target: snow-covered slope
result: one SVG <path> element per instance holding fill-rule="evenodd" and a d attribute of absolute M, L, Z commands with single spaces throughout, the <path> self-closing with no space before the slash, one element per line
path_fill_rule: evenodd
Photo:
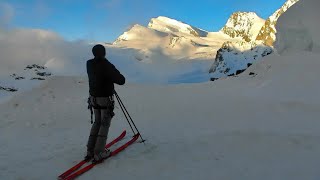
<path fill-rule="evenodd" d="M 176 20 L 161 16 L 157 18 L 152 18 L 147 28 L 140 25 L 135 25 L 126 32 L 125 32 L 113 43 L 114 47 L 136 49 L 139 54 L 135 56 L 138 61 L 153 63 L 161 59 L 180 60 L 215 60 L 214 64 L 210 71 L 211 73 L 216 69 L 222 69 L 220 68 L 214 68 L 219 63 L 224 63 L 224 69 L 234 69 L 229 72 L 237 71 L 237 68 L 244 68 L 242 65 L 250 63 L 266 54 L 270 54 L 270 48 L 263 46 L 263 48 L 254 48 L 255 52 L 249 52 L 259 31 L 264 23 L 264 20 L 259 17 L 254 13 L 250 12 L 237 12 L 232 15 L 223 29 L 218 32 L 207 32 Z M 224 58 L 231 63 L 226 63 L 218 60 L 222 52 L 222 48 L 223 44 L 228 44 L 233 47 L 238 47 L 233 54 L 244 53 L 246 54 L 237 62 L 242 66 L 232 65 L 232 61 L 240 59 L 238 58 L 231 58 L 227 54 Z M 243 42 L 242 38 L 246 41 L 253 41 L 249 43 Z M 249 60 L 241 61 L 244 57 Z M 235 66 L 233 67 L 225 67 L 227 66 Z"/>
<path fill-rule="evenodd" d="M 275 53 L 254 64 L 237 77 L 230 77 L 210 83 L 169 85 L 157 85 L 127 84 L 116 89 L 146 141 L 146 145 L 137 143 L 116 156 L 97 166 L 79 178 L 85 180 L 109 178 L 110 179 L 152 179 L 156 180 L 171 179 L 205 179 L 286 180 L 319 179 L 320 123 L 318 119 L 320 115 L 319 77 L 320 55 L 318 49 L 319 36 L 316 32 L 319 26 L 304 20 L 311 19 L 320 19 L 320 14 L 314 9 L 319 6 L 318 0 L 304 0 L 291 7 L 279 20 L 279 35 L 275 47 L 280 54 Z M 62 172 L 78 162 L 85 154 L 90 125 L 90 114 L 87 110 L 88 84 L 86 77 L 74 77 L 54 76 L 42 82 L 40 86 L 28 91 L 17 94 L 11 99 L 0 105 L 0 179 L 10 180 L 23 179 L 55 179 Z M 112 122 L 109 139 L 115 137 L 124 129 L 130 130 L 117 104 L 116 103 L 115 116 Z M 312 36 L 312 42 L 300 44 L 293 40 Z M 284 38 L 283 32 L 289 32 Z M 123 58 L 129 54 L 122 53 Z M 117 49 L 111 53 L 122 50 Z M 298 27 L 299 33 L 295 33 Z"/>
<path fill-rule="evenodd" d="M 144 53 L 148 58 L 143 58 L 144 60 L 149 59 L 153 60 L 153 63 L 156 59 L 187 60 L 210 60 L 214 59 L 216 52 L 224 42 L 228 40 L 232 41 L 228 36 L 220 32 L 214 33 L 210 33 L 175 20 L 165 17 L 152 18 L 147 28 L 140 25 L 135 25 L 127 31 L 122 34 L 113 44 L 116 47 L 123 48 L 121 47 L 137 49 L 140 53 Z"/>
<path fill-rule="evenodd" d="M 122 153 L 89 171 L 78 179 L 99 179 L 107 177 L 111 179 L 227 179 L 265 180 L 276 179 L 300 180 L 305 179 L 317 179 L 319 175 L 318 167 L 320 146 L 319 142 L 320 122 L 315 118 L 320 116 L 320 99 L 318 95 L 320 88 L 318 81 L 320 56 L 308 53 L 301 53 L 288 56 L 270 56 L 261 63 L 255 64 L 249 68 L 257 76 L 249 76 L 247 72 L 236 78 L 215 81 L 214 83 L 176 85 L 170 86 L 129 84 L 122 87 L 117 87 L 118 92 L 146 141 L 146 145 L 137 143 L 131 146 Z M 81 159 L 85 153 L 85 147 L 90 127 L 90 114 L 87 110 L 86 99 L 88 95 L 88 84 L 86 78 L 78 77 L 52 77 L 37 88 L 17 96 L 0 106 L 0 158 L 0 179 L 55 179 L 58 175 Z M 111 125 L 110 138 L 117 136 L 123 129 L 130 130 L 117 104 L 114 118 Z M 302 69 L 308 69 L 304 76 L 297 72 Z"/>
<path fill-rule="evenodd" d="M 238 37 L 248 42 L 253 41 L 255 40 L 259 32 L 259 31 L 265 22 L 265 20 L 259 17 L 256 13 L 252 12 L 236 12 L 231 15 L 226 24 L 220 31 L 228 35 L 233 38 L 238 38 Z"/>
<path fill-rule="evenodd" d="M 268 18 L 263 26 L 260 31 L 256 39 L 257 40 L 263 41 L 263 43 L 269 46 L 273 46 L 273 44 L 276 38 L 276 30 L 277 32 L 275 25 L 276 25 L 279 18 L 283 13 L 287 11 L 287 9 L 288 9 L 299 0 L 287 0 L 284 5 Z"/>
<path fill-rule="evenodd" d="M 122 34 L 114 43 L 115 44 L 120 44 L 127 41 L 132 41 L 144 43 L 147 42 L 151 42 L 147 45 L 153 44 L 156 46 L 162 42 L 164 37 L 168 36 L 168 34 L 150 29 L 140 25 L 136 24 L 127 31 Z M 143 43 L 142 45 L 139 44 L 135 46 L 143 46 Z"/>

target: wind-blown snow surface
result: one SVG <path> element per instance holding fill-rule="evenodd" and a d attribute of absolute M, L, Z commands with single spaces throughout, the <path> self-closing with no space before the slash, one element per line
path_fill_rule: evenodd
<path fill-rule="evenodd" d="M 320 74 L 318 70 L 320 56 L 306 52 L 287 56 L 270 56 L 263 61 L 252 66 L 239 77 L 216 81 L 212 83 L 171 85 L 142 85 L 130 84 L 117 88 L 118 92 L 146 141 L 146 145 L 137 143 L 85 174 L 80 179 L 167 179 L 240 179 L 253 180 L 286 179 L 295 180 L 319 178 L 320 124 L 320 103 L 318 78 Z M 16 96 L 8 102 L 0 105 L 0 142 L 0 179 L 53 179 L 84 156 L 86 143 L 90 127 L 89 112 L 86 108 L 86 100 L 88 93 L 88 85 L 85 77 L 52 77 L 33 90 Z M 117 136 L 123 129 L 130 130 L 117 104 L 109 138 Z M 302 75 L 296 71 L 301 69 L 309 69 Z M 248 72 L 255 72 L 257 76 L 249 76 Z"/>

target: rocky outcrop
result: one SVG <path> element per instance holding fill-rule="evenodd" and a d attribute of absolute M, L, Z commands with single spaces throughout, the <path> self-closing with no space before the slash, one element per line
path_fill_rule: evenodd
<path fill-rule="evenodd" d="M 273 49 L 271 47 L 261 44 L 257 44 L 253 42 L 249 43 L 244 41 L 240 41 L 238 42 L 228 42 L 224 43 L 222 47 L 218 50 L 216 58 L 214 63 L 210 69 L 209 73 L 211 73 L 211 79 L 217 79 L 223 77 L 237 75 L 241 73 L 255 62 L 272 53 L 273 53 Z"/>
<path fill-rule="evenodd" d="M 215 80 L 222 77 L 233 76 L 241 73 L 248 67 L 253 63 L 272 53 L 273 53 L 273 44 L 276 38 L 275 34 L 276 30 L 275 26 L 280 16 L 289 8 L 299 0 L 288 0 L 284 5 L 265 21 L 263 25 L 259 24 L 255 26 L 255 28 L 261 26 L 260 30 L 256 32 L 256 29 L 250 33 L 250 31 L 255 23 L 259 22 L 256 15 L 251 13 L 243 13 L 239 12 L 232 15 L 228 21 L 227 25 L 220 31 L 222 31 L 230 36 L 235 38 L 240 37 L 244 39 L 237 42 L 228 42 L 224 43 L 222 47 L 218 50 L 216 56 L 215 61 L 209 71 L 212 75 L 210 80 Z M 255 37 L 255 33 L 257 33 Z"/>
<path fill-rule="evenodd" d="M 21 81 L 34 80 L 32 81 L 37 80 L 42 81 L 48 79 L 46 78 L 52 75 L 52 73 L 50 72 L 48 72 L 47 68 L 44 66 L 42 66 L 37 64 L 33 64 L 25 67 L 24 70 L 18 73 L 14 73 L 10 75 L 9 82 L 11 81 L 13 85 L 14 86 L 1 85 L 0 86 L 0 91 L 14 92 L 18 91 L 19 88 L 15 87 L 15 86 L 19 86 L 20 83 L 26 83 L 24 82 L 19 82 Z"/>
<path fill-rule="evenodd" d="M 256 36 L 256 40 L 261 41 L 266 45 L 271 46 L 272 46 L 276 39 L 276 25 L 277 21 L 282 14 L 293 5 L 300 0 L 288 0 L 285 4 L 272 15 L 268 18 L 263 26 L 260 31 L 257 37 Z"/>
<path fill-rule="evenodd" d="M 226 24 L 220 31 L 228 35 L 233 38 L 241 38 L 245 41 L 247 42 L 254 41 L 259 32 L 259 31 L 266 21 L 255 14 L 257 13 L 251 12 L 236 12 L 231 15 Z"/>
<path fill-rule="evenodd" d="M 14 92 L 18 91 L 19 90 L 13 87 L 6 87 L 0 86 L 0 91 Z"/>

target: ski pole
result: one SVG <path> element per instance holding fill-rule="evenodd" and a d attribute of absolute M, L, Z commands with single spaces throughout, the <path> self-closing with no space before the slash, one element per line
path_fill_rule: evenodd
<path fill-rule="evenodd" d="M 134 135 L 135 134 L 136 134 L 131 124 L 128 119 L 127 114 L 125 113 L 123 105 L 121 104 L 117 96 L 116 95 L 117 100 L 124 115 Z"/>
<path fill-rule="evenodd" d="M 123 103 L 116 91 L 114 91 L 115 93 L 116 99 L 117 97 L 118 103 L 119 103 L 122 110 L 125 115 L 125 112 L 128 116 L 131 122 L 134 126 L 136 130 L 140 135 L 140 137 L 143 143 L 144 142 L 146 141 L 143 139 L 141 134 L 135 124 L 126 108 Z M 124 116 L 126 117 L 129 124 L 131 128 L 132 128 L 132 127 L 126 115 Z"/>

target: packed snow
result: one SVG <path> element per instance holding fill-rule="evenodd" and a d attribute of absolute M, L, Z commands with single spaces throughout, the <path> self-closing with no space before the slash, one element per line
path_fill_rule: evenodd
<path fill-rule="evenodd" d="M 319 6 L 318 0 L 301 0 L 281 16 L 277 25 L 276 53 L 265 57 L 259 62 L 255 63 L 239 76 L 222 78 L 217 81 L 189 84 L 191 78 L 201 80 L 204 65 L 198 65 L 204 61 L 173 61 L 169 59 L 156 60 L 145 57 L 146 53 L 130 47 L 117 48 L 111 45 L 106 45 L 109 59 L 128 77 L 128 83 L 124 86 L 116 86 L 116 89 L 147 143 L 135 143 L 126 150 L 102 163 L 83 175 L 78 179 L 162 179 L 212 179 L 281 180 L 285 179 L 296 180 L 319 179 L 320 152 L 320 101 L 319 68 L 320 64 L 318 24 L 307 20 L 319 19 L 320 15 L 314 8 Z M 87 108 L 88 86 L 87 77 L 83 73 L 88 54 L 89 45 L 65 42 L 54 35 L 52 40 L 43 42 L 47 51 L 51 53 L 66 52 L 58 55 L 62 57 L 48 62 L 48 71 L 54 73 L 43 81 L 36 81 L 37 85 L 28 85 L 30 81 L 24 80 L 18 81 L 25 84 L 25 91 L 19 91 L 10 98 L 1 91 L 1 96 L 5 98 L 0 104 L 0 179 L 12 180 L 21 179 L 56 179 L 58 175 L 75 164 L 84 157 L 90 128 L 90 114 Z M 109 140 L 117 136 L 125 129 L 130 133 L 124 141 L 128 140 L 132 135 L 118 104 L 116 104 L 115 115 L 112 121 Z M 76 57 L 66 51 L 56 50 L 59 44 L 72 50 L 81 49 L 80 55 Z M 45 35 L 34 42 L 29 51 L 38 49 Z M 33 57 L 40 62 L 46 53 L 37 50 Z M 8 60 L 17 58 L 22 55 L 9 57 L 1 71 L 11 66 Z M 33 76 L 32 72 L 20 70 L 24 77 Z M 28 55 L 20 68 L 24 68 L 32 57 Z M 55 65 L 64 62 L 63 58 L 68 59 L 67 63 L 61 67 Z M 158 73 L 158 68 L 167 69 L 167 73 Z M 14 44 L 18 42 L 5 38 L 7 42 Z M 168 79 L 173 80 L 178 83 L 164 82 Z M 63 68 L 71 68 L 69 72 Z M 11 63 L 17 64 L 18 60 Z"/>

